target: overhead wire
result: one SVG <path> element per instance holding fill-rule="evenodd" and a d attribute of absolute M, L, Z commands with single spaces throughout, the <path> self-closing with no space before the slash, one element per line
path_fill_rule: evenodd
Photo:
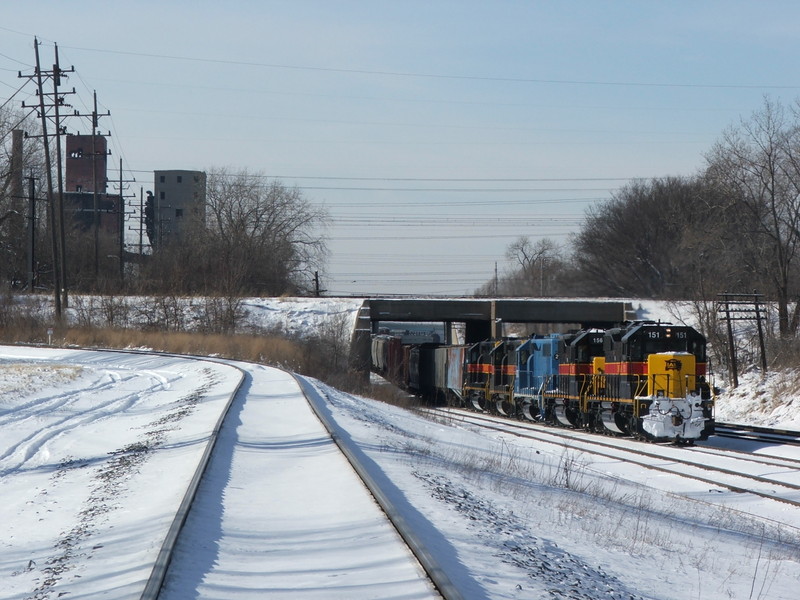
<path fill-rule="evenodd" d="M 629 181 L 635 178 L 441 178 L 419 177 L 353 177 L 316 175 L 306 176 L 284 176 L 262 175 L 266 178 L 290 179 L 295 181 L 368 182 L 394 184 L 425 183 L 425 186 L 351 185 L 297 185 L 300 190 L 362 192 L 408 192 L 434 194 L 474 194 L 479 193 L 496 195 L 544 193 L 550 194 L 571 193 L 574 197 L 562 199 L 526 199 L 460 200 L 458 205 L 474 207 L 522 204 L 526 205 L 562 202 L 583 203 L 599 200 L 598 192 L 610 192 L 617 188 L 539 187 L 518 185 L 521 184 L 550 182 L 554 183 L 615 182 Z M 368 216 L 360 218 L 334 218 L 332 222 L 341 226 L 390 227 L 401 225 L 436 226 L 435 221 L 429 224 L 394 219 L 390 217 L 381 221 Z M 333 237 L 334 240 L 408 240 L 429 239 L 430 236 L 381 236 Z M 468 235 L 444 235 L 441 239 L 471 239 L 508 238 L 508 234 L 478 235 L 472 233 Z M 449 201 L 432 201 L 404 202 L 402 206 L 453 206 Z M 344 202 L 335 206 L 346 208 L 367 207 L 375 203 Z M 451 274 L 437 271 L 424 276 L 436 277 L 444 284 L 443 275 Z M 448 220 L 448 226 L 470 226 L 469 222 L 462 220 L 457 222 Z M 591 198 L 574 198 L 576 192 L 595 193 Z M 464 285 L 476 285 L 473 280 L 468 280 L 462 277 L 457 280 Z M 436 187 L 429 185 L 434 183 L 459 184 L 459 186 Z M 131 173 L 154 173 L 150 171 L 127 169 Z M 362 72 L 357 70 L 323 69 L 346 72 Z M 430 76 L 423 74 L 398 74 L 405 76 Z M 563 222 L 566 218 L 550 217 L 551 223 L 559 219 Z M 363 72 L 384 75 L 393 74 L 388 72 Z M 60 46 L 60 48 L 87 50 L 68 46 Z M 78 75 L 85 87 L 90 89 L 79 73 Z M 121 147 L 117 146 L 118 151 L 125 163 Z M 478 187 L 470 184 L 496 184 L 491 186 L 484 185 Z M 491 80 L 504 80 L 499 78 L 480 78 Z M 140 54 L 147 57 L 156 55 Z M 280 68 L 292 68 L 287 65 Z M 561 83 L 577 83 L 562 81 Z"/>
<path fill-rule="evenodd" d="M 6 107 L 11 100 L 12 100 L 27 86 L 30 81 L 26 80 L 20 87 L 15 90 L 13 94 L 0 105 L 0 110 Z M 13 89 L 13 86 L 4 83 L 4 84 Z"/>
<path fill-rule="evenodd" d="M 117 151 L 117 155 L 122 159 L 124 172 L 132 173 L 131 168 L 125 169 L 124 165 L 129 163 L 126 158 L 121 144 L 119 135 L 112 135 L 112 131 L 116 129 L 111 110 L 103 104 L 101 99 L 98 97 L 98 111 L 104 110 L 109 114 L 102 114 L 97 116 L 106 117 L 112 122 L 112 127 L 108 128 L 108 135 L 111 147 Z M 83 112 L 88 115 L 92 114 L 94 110 L 94 100 L 95 88 L 87 83 L 79 69 L 75 69 L 73 73 L 81 83 L 86 91 L 93 95 L 91 102 L 84 99 L 81 95 L 76 93 L 81 100 L 83 105 Z M 114 180 L 109 178 L 110 183 L 114 184 Z M 60 50 L 65 47 L 59 46 Z M 98 135 L 103 135 L 99 131 Z"/>
<path fill-rule="evenodd" d="M 105 49 L 80 46 L 65 46 L 73 50 L 124 55 L 202 63 L 247 66 L 275 69 L 296 70 L 396 77 L 498 82 L 596 86 L 659 88 L 729 89 L 776 89 L 787 90 L 800 89 L 800 85 L 708 84 L 661 82 L 653 82 L 553 79 L 449 74 L 341 68 L 286 64 L 199 57 Z"/>

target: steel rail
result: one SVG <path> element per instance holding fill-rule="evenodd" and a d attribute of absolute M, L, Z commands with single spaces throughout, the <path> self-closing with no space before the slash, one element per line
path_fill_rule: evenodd
<path fill-rule="evenodd" d="M 149 351 L 102 349 L 102 351 L 115 352 L 129 354 L 142 354 L 166 356 L 201 362 L 212 362 L 225 365 L 239 371 L 241 377 L 229 397 L 206 443 L 206 447 L 163 541 L 160 548 L 149 577 L 139 600 L 157 600 L 167 573 L 174 551 L 175 546 L 185 522 L 215 448 L 220 430 L 228 413 L 246 378 L 246 371 L 226 361 L 205 357 Z"/>
<path fill-rule="evenodd" d="M 715 425 L 715 431 L 714 435 L 721 437 L 726 437 L 756 440 L 771 443 L 775 443 L 795 445 L 800 445 L 800 431 L 796 431 L 781 429 L 747 425 L 717 422 Z"/>
<path fill-rule="evenodd" d="M 337 446 L 347 459 L 416 558 L 438 592 L 444 600 L 467 600 L 453 583 L 445 571 L 417 534 L 368 470 L 360 459 L 358 453 L 353 450 L 339 434 L 336 426 L 330 420 L 318 404 L 319 395 L 306 378 L 291 373 L 299 385 L 310 406 Z"/>
<path fill-rule="evenodd" d="M 535 439 L 533 433 L 558 438 L 578 441 L 587 445 L 609 448 L 621 452 L 662 460 L 664 457 L 650 452 L 621 448 L 591 436 L 579 439 L 566 433 L 559 433 L 557 429 L 525 427 L 521 424 L 499 418 L 490 418 L 489 416 L 460 409 L 445 410 L 439 409 L 433 412 L 444 412 L 445 414 L 456 415 L 466 422 L 471 422 L 478 426 L 520 437 Z M 632 459 L 623 459 L 628 463 L 652 470 L 672 474 L 728 489 L 737 493 L 748 493 L 782 503 L 800 507 L 800 501 L 794 500 L 700 476 L 681 472 L 677 470 Z M 699 469 L 747 479 L 796 491 L 800 490 L 800 486 L 721 468 L 717 468 L 700 463 L 672 458 L 671 460 Z M 592 449 L 586 451 L 596 455 L 619 460 L 620 456 Z"/>

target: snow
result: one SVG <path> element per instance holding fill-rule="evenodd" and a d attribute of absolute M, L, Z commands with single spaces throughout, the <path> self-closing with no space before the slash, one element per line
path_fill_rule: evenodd
<path fill-rule="evenodd" d="M 11 378 L 1 387 L 15 392 L 4 394 L 0 414 L 0 491 L 4 532 L 0 548 L 0 578 L 3 598 L 46 598 L 65 592 L 89 597 L 113 591 L 113 597 L 133 597 L 148 577 L 160 546 L 158 533 L 168 527 L 218 419 L 240 379 L 240 371 L 224 365 L 175 358 L 82 351 L 4 348 L 0 360 Z M 21 379 L 27 374 L 33 385 L 26 388 Z M 158 450 L 158 461 L 149 459 Z"/>
<path fill-rule="evenodd" d="M 388 582 L 394 598 L 431 598 L 433 593 L 420 568 L 411 561 L 396 532 L 387 522 L 311 409 L 291 375 L 271 368 L 250 366 L 246 401 L 234 403 L 219 440 L 220 451 L 216 452 L 186 526 L 189 533 L 178 544 L 161 600 L 186 598 L 186 590 L 196 590 L 198 598 L 258 598 L 271 597 L 312 599 L 385 597 Z"/>
<path fill-rule="evenodd" d="M 741 423 L 774 428 L 780 428 L 793 431 L 800 431 L 800 371 L 790 371 L 770 372 L 763 374 L 754 370 L 739 376 L 739 387 L 728 389 L 717 405 L 717 418 L 720 422 L 733 423 Z"/>
<path fill-rule="evenodd" d="M 767 504 L 757 500 L 746 507 L 734 493 L 711 492 L 705 484 L 684 482 L 668 476 L 650 474 L 637 467 L 584 457 L 564 446 L 522 442 L 504 434 L 490 434 L 445 422 L 437 423 L 397 408 L 385 406 L 319 386 L 338 422 L 401 491 L 409 505 L 425 511 L 434 544 L 444 537 L 461 564 L 470 566 L 468 579 L 474 584 L 467 598 L 660 598 L 749 598 L 751 585 L 764 586 L 760 598 L 795 598 L 800 575 L 799 554 L 800 512 L 782 506 L 768 511 L 795 525 L 778 528 L 794 538 L 784 546 L 769 547 L 769 560 L 755 561 L 760 545 L 767 545 L 764 532 L 776 523 L 762 519 Z M 573 478 L 568 487 L 564 477 Z"/>
<path fill-rule="evenodd" d="M 261 366 L 182 359 L 169 356 L 39 348 L 0 347 L 0 488 L 4 534 L 0 541 L 0 598 L 138 598 L 173 516 L 217 422 L 246 370 L 240 394 L 234 399 L 187 525 L 164 589 L 165 598 L 426 598 L 434 596 L 308 407 L 295 381 L 279 371 Z M 529 441 L 346 394 L 313 380 L 305 380 L 342 441 L 353 446 L 451 578 L 469 600 L 518 598 L 643 599 L 730 598 L 795 599 L 800 578 L 800 509 L 650 472 L 612 459 L 593 458 L 566 445 Z M 744 378 L 735 395 L 727 394 L 718 402 L 728 421 L 750 419 L 754 406 L 770 425 L 796 424 L 790 405 L 772 401 L 774 393 L 794 387 L 777 375 L 765 380 Z M 326 306 L 310 301 L 289 303 L 277 311 L 275 303 L 253 303 L 252 310 L 287 330 L 323 323 L 326 314 L 354 315 L 357 304 Z"/>

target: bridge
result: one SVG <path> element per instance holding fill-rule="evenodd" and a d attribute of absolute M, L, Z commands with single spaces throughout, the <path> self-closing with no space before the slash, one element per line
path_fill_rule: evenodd
<path fill-rule="evenodd" d="M 578 327 L 609 327 L 634 318 L 631 303 L 620 300 L 488 298 L 425 299 L 371 298 L 365 300 L 358 314 L 351 343 L 351 364 L 356 371 L 368 372 L 370 364 L 370 339 L 372 334 L 377 332 L 380 322 L 431 322 L 444 323 L 447 337 L 454 323 L 464 323 L 465 342 L 469 344 L 497 337 L 502 332 L 502 323 L 536 323 L 569 324 Z"/>

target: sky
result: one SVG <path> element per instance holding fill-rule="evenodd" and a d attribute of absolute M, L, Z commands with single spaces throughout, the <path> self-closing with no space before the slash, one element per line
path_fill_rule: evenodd
<path fill-rule="evenodd" d="M 43 65 L 51 65 L 56 42 L 62 67 L 75 66 L 67 84 L 77 92 L 67 99 L 78 111 L 90 112 L 94 90 L 103 116 L 99 128 L 110 133 L 111 166 L 121 163 L 132 194 L 151 188 L 154 169 L 246 170 L 300 188 L 308 201 L 325 206 L 331 218 L 326 232 L 330 253 L 322 281 L 328 294 L 468 294 L 513 266 L 505 250 L 522 235 L 534 242 L 546 237 L 566 246 L 589 210 L 635 178 L 696 175 L 721 132 L 760 109 L 766 95 L 790 106 L 800 94 L 794 58 L 800 54 L 800 4 L 787 1 L 562 1 L 280 1 L 111 3 L 90 1 L 79 4 L 50 1 L 3 3 L 0 30 L 0 105 L 36 102 L 30 84 L 10 100 L 34 65 L 34 35 L 40 38 Z M 87 133 L 87 119 L 72 119 L 68 131 Z"/>

